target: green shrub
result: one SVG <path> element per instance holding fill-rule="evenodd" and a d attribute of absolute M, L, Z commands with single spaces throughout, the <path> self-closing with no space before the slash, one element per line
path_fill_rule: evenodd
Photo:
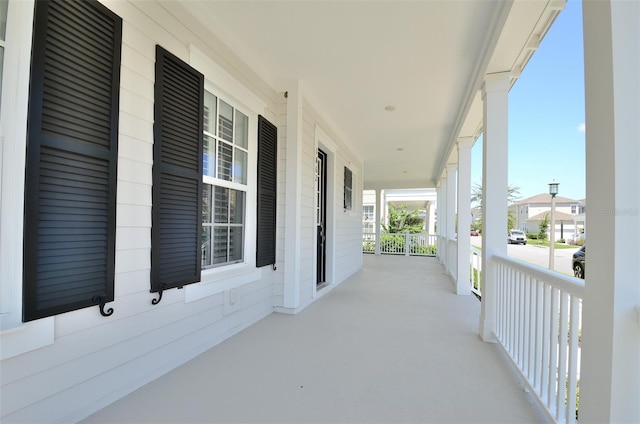
<path fill-rule="evenodd" d="M 526 233 L 527 239 L 533 240 L 537 240 L 538 238 L 538 233 Z"/>
<path fill-rule="evenodd" d="M 580 239 L 575 242 L 575 243 L 577 246 L 581 246 L 585 244 L 585 239 Z"/>
<path fill-rule="evenodd" d="M 385 234 L 381 236 L 381 252 L 392 253 L 405 253 L 405 235 L 395 235 Z"/>
<path fill-rule="evenodd" d="M 375 251 L 375 242 L 373 241 L 364 241 L 363 244 L 363 252 L 370 253 L 374 253 Z"/>
<path fill-rule="evenodd" d="M 557 243 L 564 243 L 562 244 L 566 243 L 565 239 L 563 238 L 559 238 L 561 239 L 557 240 Z"/>
<path fill-rule="evenodd" d="M 437 251 L 437 247 L 434 245 L 412 245 L 410 251 L 411 254 L 428 255 L 435 255 Z"/>

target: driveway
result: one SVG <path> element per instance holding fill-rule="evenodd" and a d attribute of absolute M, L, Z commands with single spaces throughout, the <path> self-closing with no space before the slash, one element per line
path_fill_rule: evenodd
<path fill-rule="evenodd" d="M 507 251 L 508 255 L 518 259 L 544 268 L 548 268 L 549 262 L 549 247 L 530 245 L 526 245 L 507 245 Z M 555 271 L 568 275 L 573 276 L 571 261 L 573 253 L 579 249 L 579 245 L 568 249 L 554 249 L 554 267 Z M 481 247 L 482 241 L 480 236 L 478 237 L 471 237 L 471 245 Z"/>

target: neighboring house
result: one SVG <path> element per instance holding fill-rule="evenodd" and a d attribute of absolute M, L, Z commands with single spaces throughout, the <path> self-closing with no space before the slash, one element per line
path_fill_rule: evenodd
<path fill-rule="evenodd" d="M 585 232 L 585 201 L 572 199 L 560 196 L 556 196 L 555 217 L 555 239 L 575 240 Z M 546 215 L 550 214 L 551 208 L 551 195 L 547 193 L 543 193 L 522 200 L 512 204 L 508 208 L 516 220 L 516 228 L 529 233 L 539 233 L 539 225 Z"/>

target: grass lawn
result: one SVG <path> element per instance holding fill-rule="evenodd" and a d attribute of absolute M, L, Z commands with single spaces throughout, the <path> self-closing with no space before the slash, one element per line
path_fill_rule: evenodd
<path fill-rule="evenodd" d="M 534 240 L 530 239 L 526 242 L 531 245 L 536 245 L 549 247 L 549 241 L 547 240 Z M 567 244 L 555 243 L 555 249 L 576 249 L 580 247 L 581 246 L 571 245 Z"/>

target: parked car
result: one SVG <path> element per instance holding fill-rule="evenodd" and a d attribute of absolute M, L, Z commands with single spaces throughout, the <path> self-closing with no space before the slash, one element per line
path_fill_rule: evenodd
<path fill-rule="evenodd" d="M 527 239 L 526 235 L 523 231 L 517 230 L 511 230 L 508 237 L 508 244 L 521 244 L 526 245 L 527 243 Z"/>
<path fill-rule="evenodd" d="M 583 279 L 585 278 L 585 245 L 584 245 L 574 253 L 572 257 L 572 267 L 575 277 Z"/>

